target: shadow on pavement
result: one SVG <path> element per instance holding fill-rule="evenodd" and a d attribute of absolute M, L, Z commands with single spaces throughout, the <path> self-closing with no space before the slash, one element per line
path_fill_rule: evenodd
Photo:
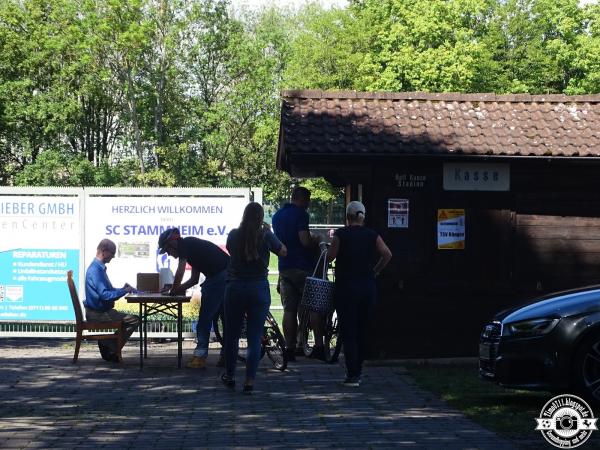
<path fill-rule="evenodd" d="M 514 448 L 511 444 L 467 420 L 460 414 L 413 385 L 400 367 L 369 367 L 365 368 L 364 385 L 357 389 L 340 386 L 344 371 L 340 365 L 330 365 L 301 358 L 284 373 L 272 369 L 267 359 L 262 361 L 254 394 L 250 396 L 239 393 L 244 376 L 242 367 L 238 365 L 237 392 L 228 392 L 218 380 L 222 369 L 214 367 L 218 356 L 216 351 L 209 356 L 209 366 L 206 370 L 176 369 L 176 343 L 150 346 L 144 371 L 139 370 L 139 354 L 136 342 L 130 342 L 124 351 L 124 364 L 102 362 L 94 345 L 83 345 L 78 364 L 71 364 L 73 349 L 72 341 L 1 340 L 0 393 L 0 442 L 10 448 L 177 448 L 255 447 L 268 448 L 286 447 L 337 448 L 366 447 L 389 448 Z M 183 352 L 188 358 L 191 354 L 189 343 Z"/>

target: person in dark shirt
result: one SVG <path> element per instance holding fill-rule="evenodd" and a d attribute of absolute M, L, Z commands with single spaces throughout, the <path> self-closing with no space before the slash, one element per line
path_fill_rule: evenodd
<path fill-rule="evenodd" d="M 197 325 L 197 345 L 192 358 L 186 365 L 189 368 L 205 368 L 210 335 L 213 319 L 222 307 L 223 303 L 227 270 L 230 258 L 223 250 L 214 243 L 194 237 L 188 237 L 182 238 L 178 228 L 172 228 L 164 231 L 159 237 L 158 245 L 160 254 L 165 253 L 179 260 L 170 294 L 177 295 L 184 294 L 186 290 L 197 284 L 201 273 L 206 277 L 201 286 L 201 305 Z M 182 281 L 187 264 L 191 265 L 192 271 L 190 278 L 183 284 Z M 222 365 L 221 361 L 216 365 Z"/>
<path fill-rule="evenodd" d="M 341 337 L 343 344 L 346 369 L 346 377 L 343 384 L 347 386 L 358 387 L 361 382 L 362 367 L 366 348 L 367 329 L 372 309 L 376 299 L 376 286 L 375 279 L 390 260 L 393 255 L 381 237 L 375 231 L 364 226 L 365 208 L 361 202 L 353 201 L 347 205 L 346 211 L 347 225 L 335 231 L 327 257 L 329 261 L 335 259 L 335 289 L 334 302 L 339 320 Z"/>
<path fill-rule="evenodd" d="M 287 249 L 272 232 L 269 226 L 263 222 L 264 214 L 262 206 L 254 201 L 246 206 L 239 228 L 230 231 L 227 241 L 227 248 L 231 256 L 225 296 L 225 323 L 226 327 L 225 346 L 226 371 L 221 378 L 226 387 L 235 389 L 235 368 L 243 319 L 246 318 L 247 341 L 246 374 L 243 393 L 252 393 L 260 356 L 260 342 L 266 317 L 270 307 L 271 299 L 268 278 L 268 271 L 270 252 L 280 256 L 286 256 Z"/>
<path fill-rule="evenodd" d="M 96 256 L 86 271 L 85 284 L 85 292 L 86 298 L 83 303 L 85 307 L 86 319 L 92 321 L 104 322 L 123 321 L 125 333 L 122 345 L 123 347 L 139 324 L 139 317 L 119 312 L 114 309 L 115 301 L 133 291 L 133 287 L 126 283 L 122 288 L 113 288 L 106 272 L 106 265 L 114 258 L 116 251 L 116 244 L 108 239 L 104 239 L 98 244 Z M 118 362 L 116 343 L 116 338 L 108 340 L 99 340 L 98 345 L 101 356 L 105 361 Z"/>
<path fill-rule="evenodd" d="M 272 219 L 274 233 L 288 249 L 287 256 L 279 258 L 278 268 L 279 272 L 279 289 L 284 310 L 283 321 L 283 331 L 286 342 L 288 361 L 295 361 L 295 354 L 303 354 L 302 348 L 297 349 L 299 311 L 306 278 L 313 270 L 317 261 L 315 257 L 318 244 L 318 238 L 312 236 L 309 230 L 309 216 L 306 210 L 310 203 L 310 190 L 299 186 L 292 189 L 291 202 L 286 204 L 275 213 Z M 311 326 L 315 334 L 315 344 L 313 348 L 312 356 L 319 359 L 324 359 L 323 335 L 324 319 L 322 314 L 315 312 L 310 313 Z"/>

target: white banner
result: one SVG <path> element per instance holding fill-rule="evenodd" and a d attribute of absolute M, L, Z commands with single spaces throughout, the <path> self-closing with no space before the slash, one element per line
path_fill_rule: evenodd
<path fill-rule="evenodd" d="M 239 226 L 243 211 L 249 200 L 249 190 L 240 190 L 215 190 L 213 195 L 194 196 L 191 190 L 188 195 L 120 196 L 111 197 L 90 195 L 85 199 L 85 267 L 89 264 L 95 256 L 97 244 L 101 239 L 108 238 L 115 242 L 117 246 L 116 256 L 107 266 L 107 271 L 114 286 L 121 286 L 126 282 L 135 285 L 137 273 L 160 272 L 160 268 L 170 268 L 174 273 L 178 262 L 165 254 L 159 255 L 157 242 L 161 232 L 169 228 L 178 227 L 182 237 L 193 236 L 210 241 L 224 248 L 229 231 Z"/>

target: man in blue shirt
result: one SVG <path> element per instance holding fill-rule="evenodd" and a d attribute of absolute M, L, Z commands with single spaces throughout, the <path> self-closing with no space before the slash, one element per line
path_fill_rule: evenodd
<path fill-rule="evenodd" d="M 123 320 L 125 333 L 122 345 L 128 340 L 139 324 L 139 317 L 118 312 L 114 308 L 115 301 L 126 294 L 133 291 L 133 287 L 126 283 L 121 289 L 113 287 L 106 273 L 106 265 L 114 258 L 116 251 L 116 244 L 108 239 L 104 239 L 98 244 L 96 256 L 86 271 L 85 286 L 86 298 L 84 302 L 87 319 L 91 321 L 109 322 Z M 98 341 L 100 353 L 104 361 L 119 362 L 116 353 L 116 339 Z"/>
<path fill-rule="evenodd" d="M 310 191 L 306 188 L 298 186 L 292 190 L 291 200 L 275 213 L 272 219 L 273 230 L 275 234 L 288 250 L 287 257 L 279 257 L 279 286 L 282 304 L 284 309 L 283 322 L 283 332 L 285 337 L 288 354 L 288 360 L 295 361 L 295 355 L 301 353 L 301 349 L 296 349 L 298 329 L 298 314 L 306 277 L 311 274 L 316 263 L 315 254 L 318 244 L 318 238 L 312 236 L 309 230 L 309 216 L 307 210 L 310 203 Z M 311 325 L 315 334 L 315 344 L 312 356 L 319 359 L 324 359 L 322 315 L 311 311 Z"/>

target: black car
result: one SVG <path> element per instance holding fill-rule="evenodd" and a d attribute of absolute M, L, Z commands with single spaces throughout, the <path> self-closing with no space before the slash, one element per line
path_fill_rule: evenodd
<path fill-rule="evenodd" d="M 496 382 L 504 386 L 516 388 L 578 393 L 590 400 L 600 403 L 600 284 L 547 295 L 523 306 L 498 313 L 490 323 L 486 324 L 480 337 L 479 352 L 479 372 L 482 377 Z"/>

